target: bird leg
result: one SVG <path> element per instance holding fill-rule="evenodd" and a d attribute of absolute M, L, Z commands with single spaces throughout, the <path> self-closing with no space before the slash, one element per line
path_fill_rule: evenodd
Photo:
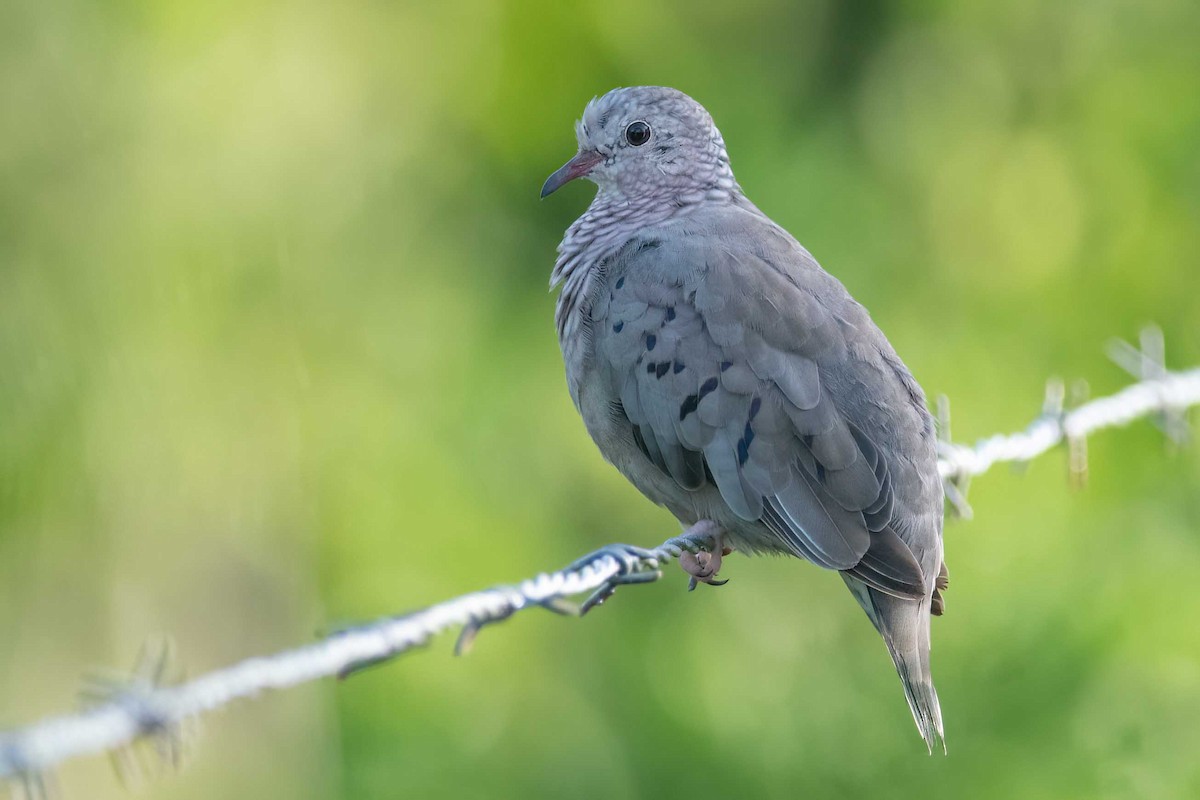
<path fill-rule="evenodd" d="M 724 585 L 729 580 L 717 580 L 716 576 L 721 566 L 723 556 L 731 553 L 732 549 L 723 545 L 723 533 L 718 530 L 712 534 L 712 551 L 704 551 L 694 554 L 686 550 L 680 554 L 679 561 L 681 567 L 690 577 L 688 591 L 694 590 L 698 582 L 702 582 L 716 586 Z"/>

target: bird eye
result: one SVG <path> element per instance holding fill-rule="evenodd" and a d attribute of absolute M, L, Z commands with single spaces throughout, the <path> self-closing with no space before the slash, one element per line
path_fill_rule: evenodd
<path fill-rule="evenodd" d="M 643 145 L 650 139 L 651 133 L 651 129 L 647 123 L 639 120 L 630 123 L 625 130 L 625 139 L 631 146 L 638 147 Z"/>

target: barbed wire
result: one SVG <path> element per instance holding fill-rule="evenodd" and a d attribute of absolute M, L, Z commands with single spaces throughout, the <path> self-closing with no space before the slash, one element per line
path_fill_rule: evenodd
<path fill-rule="evenodd" d="M 945 395 L 937 399 L 936 417 L 939 439 L 939 468 L 951 508 L 959 515 L 970 519 L 972 512 L 966 498 L 971 478 L 984 473 L 998 463 L 1024 464 L 1063 442 L 1067 442 L 1070 479 L 1079 486 L 1087 477 L 1087 436 L 1101 429 L 1122 426 L 1153 413 L 1157 425 L 1178 446 L 1188 441 L 1188 428 L 1182 411 L 1200 402 L 1200 368 L 1170 373 L 1165 366 L 1165 349 L 1162 331 L 1153 325 L 1142 329 L 1138 348 L 1121 340 L 1112 340 L 1106 349 L 1111 360 L 1139 380 L 1112 395 L 1086 402 L 1087 384 L 1077 380 L 1070 389 L 1076 407 L 1065 410 L 1066 387 L 1061 379 L 1051 378 L 1047 383 L 1042 412 L 1025 430 L 1008 434 L 996 434 L 968 446 L 951 441 L 949 402 Z"/>
<path fill-rule="evenodd" d="M 49 767 L 73 757 L 116 750 L 145 737 L 157 737 L 165 743 L 164 750 L 174 750 L 180 725 L 205 713 L 268 690 L 278 690 L 330 676 L 344 678 L 357 671 L 391 659 L 426 642 L 446 629 L 462 626 L 455 653 L 466 652 L 483 626 L 502 621 L 525 608 L 540 607 L 562 614 L 581 616 L 612 595 L 617 586 L 659 580 L 662 566 L 688 553 L 694 556 L 713 546 L 716 524 L 704 520 L 651 550 L 629 545 L 608 545 L 555 572 L 542 574 L 514 586 L 501 586 L 465 595 L 408 614 L 338 631 L 320 641 L 270 656 L 253 658 L 177 686 L 158 685 L 165 672 L 165 658 L 143 655 L 132 679 L 94 687 L 102 702 L 80 713 L 52 718 L 0 736 L 0 778 L 22 777 L 29 795 L 41 796 L 41 774 Z M 591 592 L 581 604 L 570 603 L 569 598 Z"/>
<path fill-rule="evenodd" d="M 79 713 L 50 718 L 0 735 L 0 778 L 18 779 L 29 796 L 45 795 L 45 773 L 63 761 L 88 754 L 119 753 L 141 739 L 153 738 L 170 758 L 176 754 L 184 725 L 234 701 L 332 676 L 344 678 L 360 669 L 395 658 L 451 628 L 462 628 L 454 652 L 464 653 L 484 626 L 505 620 L 523 609 L 539 607 L 561 614 L 581 616 L 610 597 L 619 585 L 656 582 L 662 575 L 661 568 L 673 559 L 698 558 L 715 545 L 716 525 L 703 521 L 650 550 L 630 545 L 609 545 L 579 559 L 560 571 L 542 574 L 514 586 L 500 586 L 468 594 L 413 612 L 338 631 L 315 643 L 268 656 L 252 658 L 178 685 L 164 685 L 167 649 L 156 655 L 145 650 L 133 675 L 92 687 L 93 705 Z M 1140 349 L 1119 341 L 1109 346 L 1110 357 L 1137 377 L 1137 382 L 1116 393 L 1064 410 L 1066 390 L 1062 381 L 1049 381 L 1042 413 L 1023 431 L 989 437 L 969 447 L 950 440 L 949 403 L 938 398 L 939 467 L 951 506 L 960 514 L 971 515 L 965 498 L 970 479 L 1003 462 L 1026 462 L 1067 441 L 1071 474 L 1080 480 L 1086 473 L 1086 437 L 1092 433 L 1154 414 L 1163 430 L 1177 443 L 1187 438 L 1184 410 L 1200 403 L 1200 367 L 1177 373 L 1166 371 L 1161 331 L 1151 327 L 1142 332 Z M 578 605 L 569 599 L 588 593 Z M 1081 386 L 1072 395 L 1082 398 Z"/>

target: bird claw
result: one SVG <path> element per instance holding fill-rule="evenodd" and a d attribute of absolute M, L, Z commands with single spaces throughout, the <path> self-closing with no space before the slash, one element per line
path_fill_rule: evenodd
<path fill-rule="evenodd" d="M 695 553 L 686 550 L 680 554 L 679 561 L 681 567 L 690 577 L 687 591 L 693 591 L 700 582 L 715 586 L 725 585 L 729 580 L 717 580 L 716 577 L 722 564 L 722 557 L 731 553 L 732 549 L 724 546 L 722 533 L 715 533 L 712 538 L 712 550 Z"/>
<path fill-rule="evenodd" d="M 697 586 L 701 581 L 696 576 L 691 576 L 689 579 L 687 592 L 694 591 Z M 711 579 L 702 581 L 713 586 L 722 586 L 728 583 L 730 579 L 716 580 Z"/>
<path fill-rule="evenodd" d="M 550 598 L 538 604 L 548 610 L 561 615 L 583 616 L 610 598 L 621 585 L 652 583 L 663 577 L 659 567 L 664 556 L 661 550 L 651 550 L 627 544 L 615 544 L 603 547 L 573 562 L 563 571 L 579 571 L 595 566 L 607 558 L 615 559 L 618 567 L 617 573 L 602 584 L 580 604 L 576 605 L 562 598 Z M 720 532 L 712 534 L 700 532 L 684 534 L 666 543 L 682 550 L 679 561 L 690 577 L 689 592 L 700 581 L 716 586 L 723 585 L 729 581 L 716 579 L 723 555 L 727 555 L 733 550 L 723 546 Z M 501 618 L 470 622 L 463 626 L 455 646 L 455 655 L 468 653 L 482 627 L 508 617 L 511 613 Z M 689 548 L 710 546 L 714 549 L 694 554 Z"/>

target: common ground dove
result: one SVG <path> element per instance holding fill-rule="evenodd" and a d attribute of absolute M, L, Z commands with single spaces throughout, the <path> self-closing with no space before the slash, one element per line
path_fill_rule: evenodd
<path fill-rule="evenodd" d="M 707 519 L 720 527 L 720 540 L 711 558 L 684 562 L 695 577 L 713 583 L 723 545 L 747 553 L 784 553 L 838 571 L 888 646 L 917 726 L 930 749 L 944 740 L 941 713 L 930 670 L 930 614 L 940 614 L 946 581 L 942 543 L 943 500 L 933 427 L 922 390 L 864 308 L 792 236 L 748 201 L 731 170 L 723 139 L 706 110 L 687 95 L 664 86 L 616 89 L 589 103 L 576 127 L 579 153 L 547 179 L 542 196 L 581 176 L 600 187 L 588 210 L 570 226 L 559 248 L 551 286 L 561 285 L 555 317 L 571 395 L 601 453 L 651 500 L 669 509 L 685 526 Z"/>

